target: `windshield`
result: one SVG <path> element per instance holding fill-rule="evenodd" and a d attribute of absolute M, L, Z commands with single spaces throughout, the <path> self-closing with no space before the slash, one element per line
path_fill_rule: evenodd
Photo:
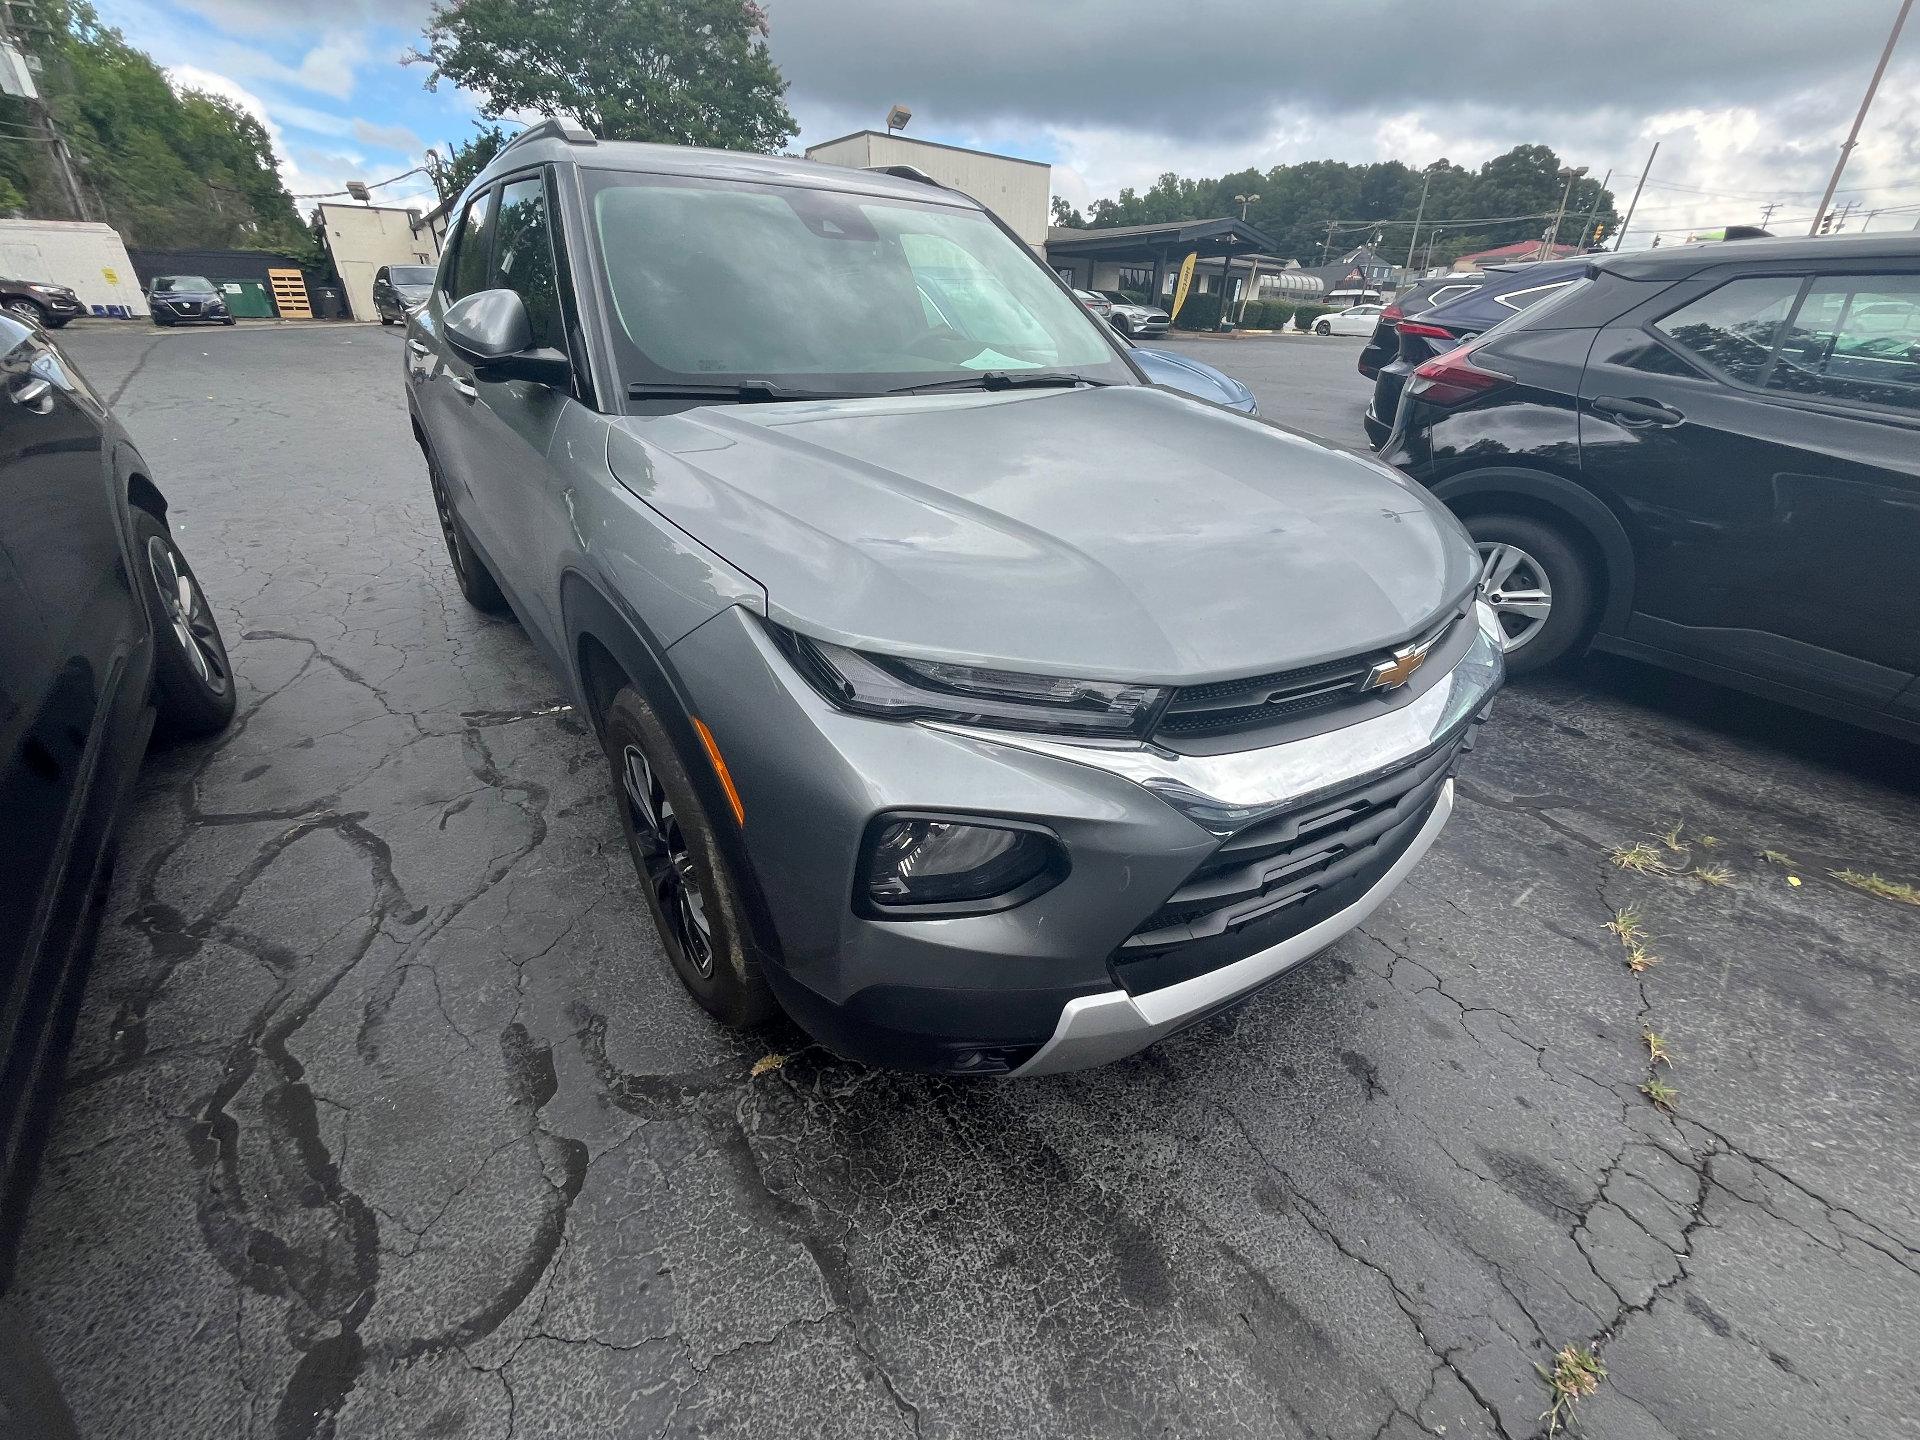
<path fill-rule="evenodd" d="M 172 276 L 156 278 L 153 288 L 156 292 L 178 291 L 187 292 L 210 292 L 215 288 L 208 279 L 198 276 Z"/>
<path fill-rule="evenodd" d="M 411 266 L 397 265 L 389 268 L 389 282 L 396 286 L 419 287 L 430 287 L 435 274 L 434 268 L 427 266 Z"/>
<path fill-rule="evenodd" d="M 977 211 L 950 205 L 775 185 L 612 172 L 589 172 L 593 217 L 618 323 L 616 344 L 628 384 L 771 382 L 784 388 L 866 394 L 997 371 L 1047 370 L 1126 384 L 1134 378 L 1087 311 L 1059 287 L 1034 256 Z"/>

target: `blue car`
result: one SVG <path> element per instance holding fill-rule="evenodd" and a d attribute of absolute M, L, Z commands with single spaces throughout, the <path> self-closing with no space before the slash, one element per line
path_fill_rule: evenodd
<path fill-rule="evenodd" d="M 1151 383 L 1173 389 L 1251 416 L 1259 414 L 1254 394 L 1243 384 L 1210 365 L 1174 351 L 1136 346 L 1130 351 L 1132 358 Z"/>

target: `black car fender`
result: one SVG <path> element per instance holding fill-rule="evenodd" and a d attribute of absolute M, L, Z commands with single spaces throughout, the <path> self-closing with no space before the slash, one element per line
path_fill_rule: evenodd
<path fill-rule="evenodd" d="M 1611 509 L 1593 493 L 1570 480 L 1549 472 L 1518 467 L 1491 467 L 1454 474 L 1432 486 L 1432 493 L 1458 513 L 1478 513 L 1493 508 L 1483 502 L 1512 496 L 1521 500 L 1526 513 L 1547 513 L 1576 527 L 1576 538 L 1585 539 L 1601 559 L 1605 573 L 1601 578 L 1605 597 L 1597 630 L 1612 635 L 1624 633 L 1632 608 L 1635 571 L 1634 552 L 1626 530 Z"/>

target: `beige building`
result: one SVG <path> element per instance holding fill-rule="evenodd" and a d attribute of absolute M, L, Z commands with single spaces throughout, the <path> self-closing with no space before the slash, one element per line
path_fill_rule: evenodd
<path fill-rule="evenodd" d="M 437 264 L 440 252 L 439 238 L 419 211 L 354 204 L 326 203 L 319 207 L 327 243 L 336 269 L 344 285 L 354 320 L 377 321 L 372 298 L 373 276 L 381 266 L 395 264 Z"/>
<path fill-rule="evenodd" d="M 805 158 L 856 169 L 910 165 L 942 184 L 966 193 L 990 209 L 1036 251 L 1047 243 L 1050 212 L 1050 166 L 1044 163 L 950 146 L 880 132 L 862 131 L 806 148 Z"/>

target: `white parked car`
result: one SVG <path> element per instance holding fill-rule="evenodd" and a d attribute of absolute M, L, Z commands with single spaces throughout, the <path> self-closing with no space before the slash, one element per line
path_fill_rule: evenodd
<path fill-rule="evenodd" d="M 1321 335 L 1371 336 L 1383 308 L 1380 304 L 1360 304 L 1318 319 L 1314 325 L 1314 333 Z"/>

